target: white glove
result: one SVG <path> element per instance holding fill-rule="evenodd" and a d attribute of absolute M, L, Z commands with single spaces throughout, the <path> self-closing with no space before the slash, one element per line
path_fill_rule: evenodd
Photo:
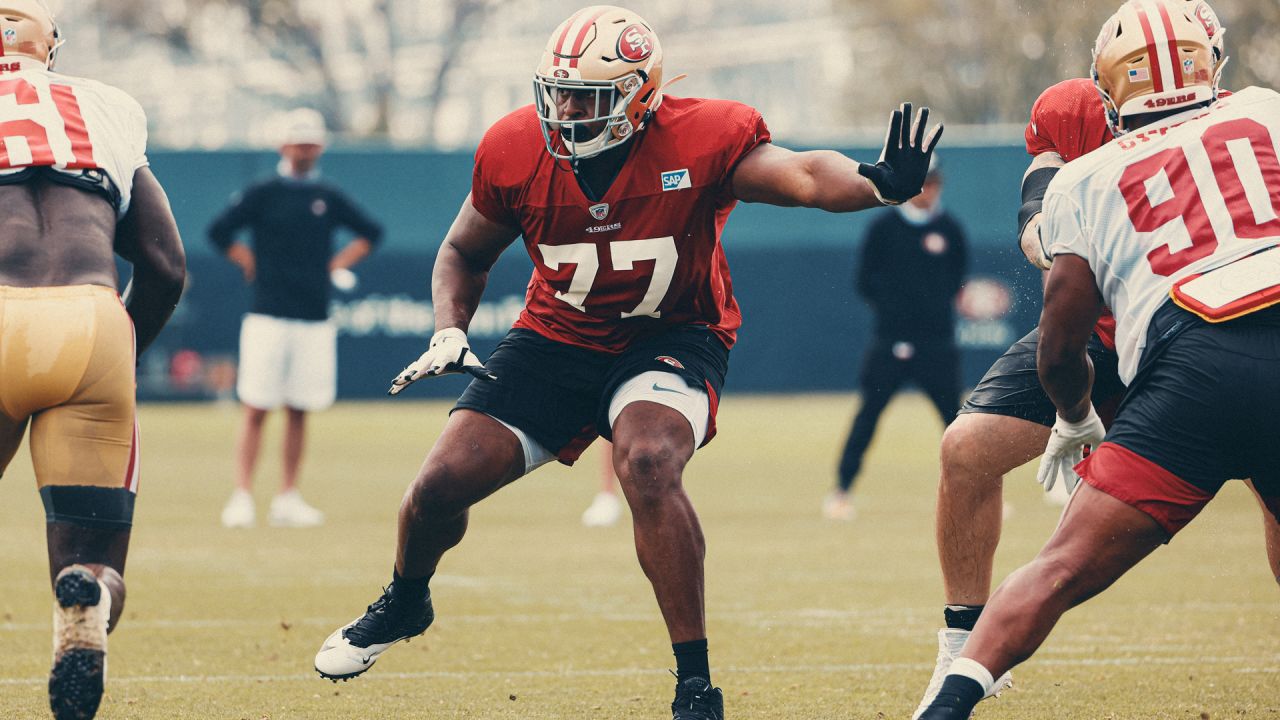
<path fill-rule="evenodd" d="M 465 372 L 477 378 L 491 381 L 498 379 L 486 370 L 476 355 L 469 350 L 466 333 L 458 328 L 447 328 L 436 333 L 431 339 L 428 350 L 396 376 L 389 390 L 389 395 L 396 395 L 409 385 L 423 377 Z"/>
<path fill-rule="evenodd" d="M 1069 422 L 1058 416 L 1054 425 L 1039 467 L 1037 479 L 1046 492 L 1050 491 L 1060 478 L 1069 493 L 1074 490 L 1080 479 L 1073 467 L 1083 460 L 1083 449 L 1086 444 L 1095 449 L 1103 440 L 1106 430 L 1095 409 L 1091 406 L 1088 414 L 1083 420 L 1074 423 Z"/>

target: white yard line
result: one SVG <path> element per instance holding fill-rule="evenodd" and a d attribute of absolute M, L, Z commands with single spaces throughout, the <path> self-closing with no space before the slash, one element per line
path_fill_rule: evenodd
<path fill-rule="evenodd" d="M 1247 656 L 1154 656 L 1148 655 L 1116 658 L 1057 658 L 1031 661 L 1036 665 L 1063 667 L 1093 667 L 1158 665 L 1162 666 L 1199 665 L 1269 664 L 1273 667 L 1241 667 L 1232 672 L 1249 674 L 1280 672 L 1280 655 L 1271 657 Z M 512 678 L 635 677 L 647 676 L 659 672 L 650 667 L 640 668 L 558 670 L 502 670 L 457 672 L 437 671 L 383 673 L 374 671 L 360 677 L 358 682 L 425 679 L 484 680 Z M 858 663 L 854 664 L 809 664 L 754 666 L 726 666 L 717 668 L 718 673 L 757 674 L 800 673 L 823 674 L 879 673 L 928 670 L 925 663 Z M 111 677 L 110 684 L 184 684 L 214 682 L 221 683 L 312 682 L 322 679 L 313 673 L 288 674 L 164 675 Z M 49 680 L 44 676 L 36 678 L 16 678 L 0 679 L 0 686 L 25 686 L 46 684 Z"/>

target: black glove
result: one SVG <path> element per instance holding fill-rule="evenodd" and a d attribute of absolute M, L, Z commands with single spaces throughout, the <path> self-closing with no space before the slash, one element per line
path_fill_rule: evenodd
<path fill-rule="evenodd" d="M 877 164 L 859 163 L 858 172 L 870 181 L 878 200 L 887 205 L 896 205 L 906 201 L 920 193 L 927 173 L 932 153 L 942 134 L 943 124 L 936 125 L 926 139 L 925 131 L 929 115 L 929 107 L 921 107 L 913 127 L 911 123 L 912 103 L 903 103 L 900 108 L 892 112 L 887 141 Z"/>

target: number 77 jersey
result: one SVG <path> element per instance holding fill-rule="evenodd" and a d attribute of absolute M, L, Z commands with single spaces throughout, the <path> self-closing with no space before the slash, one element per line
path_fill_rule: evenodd
<path fill-rule="evenodd" d="M 0 57 L 0 184 L 23 183 L 34 168 L 48 168 L 57 174 L 54 179 L 89 190 L 102 192 L 114 205 L 120 218 L 128 211 L 134 171 L 148 164 L 146 154 L 147 130 L 145 114 L 136 101 L 120 90 L 93 80 L 50 72 L 40 61 L 25 57 Z"/>
<path fill-rule="evenodd" d="M 547 151 L 532 105 L 511 113 L 490 128 L 477 151 L 470 201 L 489 220 L 520 229 L 534 266 L 524 310 L 514 326 L 531 330 L 555 341 L 611 353 L 621 352 L 637 339 L 676 324 L 706 325 L 729 348 L 742 321 L 719 236 L 736 202 L 730 188 L 731 174 L 739 161 L 761 143 L 769 141 L 769 133 L 758 112 L 740 103 L 666 96 L 651 122 L 629 142 L 627 159 L 607 192 L 595 202 L 586 197 L 568 163 L 557 162 Z"/>
<path fill-rule="evenodd" d="M 1146 344 L 1147 327 L 1156 311 L 1168 300 L 1176 284 L 1280 244 L 1280 162 L 1276 148 L 1280 135 L 1280 95 L 1269 89 L 1249 88 L 1204 108 L 1190 110 L 1138 129 L 1064 167 L 1053 180 L 1046 195 L 1042 232 L 1050 255 L 1075 254 L 1088 260 L 1104 299 L 1117 318 L 1116 346 L 1120 357 L 1120 377 L 1126 384 L 1133 380 Z M 1239 299 L 1247 299 L 1251 285 L 1239 284 Z"/>

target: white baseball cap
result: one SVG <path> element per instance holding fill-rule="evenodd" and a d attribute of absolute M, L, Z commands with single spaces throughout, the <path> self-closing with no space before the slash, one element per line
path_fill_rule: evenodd
<path fill-rule="evenodd" d="M 319 112 L 309 108 L 300 108 L 287 113 L 283 119 L 280 145 L 327 145 L 327 133 L 324 118 Z"/>

